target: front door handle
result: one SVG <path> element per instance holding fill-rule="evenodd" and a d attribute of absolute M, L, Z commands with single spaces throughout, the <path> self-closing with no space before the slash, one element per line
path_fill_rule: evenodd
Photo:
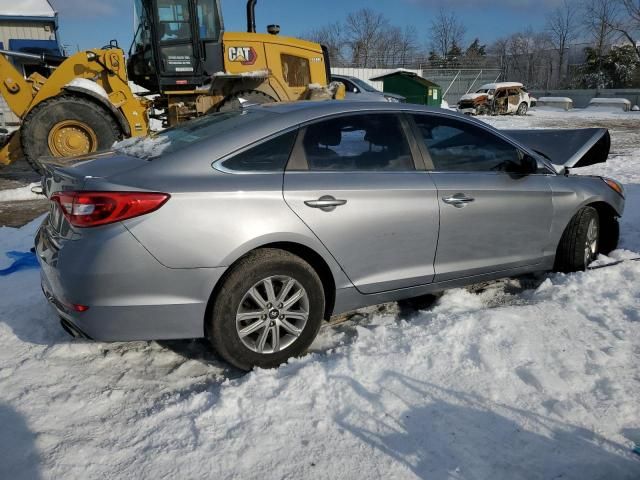
<path fill-rule="evenodd" d="M 332 196 L 323 196 L 316 200 L 309 200 L 304 202 L 308 207 L 321 209 L 326 212 L 330 212 L 334 210 L 339 206 L 344 206 L 347 202 L 347 200 L 336 199 Z"/>
<path fill-rule="evenodd" d="M 466 206 L 466 205 L 475 201 L 475 199 L 466 195 L 462 193 L 459 193 L 449 197 L 445 197 L 441 200 L 446 203 L 452 205 L 457 208 L 462 208 Z"/>

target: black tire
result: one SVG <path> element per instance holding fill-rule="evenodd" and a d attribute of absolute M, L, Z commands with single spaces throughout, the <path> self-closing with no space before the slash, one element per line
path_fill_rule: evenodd
<path fill-rule="evenodd" d="M 262 92 L 253 90 L 243 91 L 237 92 L 226 98 L 219 108 L 219 112 L 225 112 L 239 110 L 242 108 L 243 103 L 241 99 L 248 105 L 257 105 L 276 102 L 276 100 L 270 96 Z"/>
<path fill-rule="evenodd" d="M 33 169 L 42 174 L 42 170 L 38 160 L 41 156 L 51 156 L 55 154 L 50 150 L 48 143 L 49 134 L 54 127 L 61 122 L 68 121 L 76 121 L 81 122 L 92 129 L 97 141 L 92 151 L 98 151 L 110 149 L 115 141 L 119 140 L 122 136 L 121 130 L 112 114 L 93 100 L 73 95 L 61 95 L 44 101 L 34 108 L 25 118 L 21 132 L 21 144 L 26 160 Z"/>
<path fill-rule="evenodd" d="M 592 207 L 582 207 L 571 220 L 565 230 L 562 236 L 557 250 L 554 270 L 560 272 L 566 273 L 586 270 L 590 262 L 596 258 L 599 251 L 600 225 L 598 211 Z M 593 220 L 598 228 L 597 235 L 598 239 L 595 251 L 592 258 L 587 259 L 585 254 L 587 241 L 588 229 Z"/>
<path fill-rule="evenodd" d="M 618 218 L 608 215 L 603 216 L 600 217 L 600 222 L 601 226 L 600 231 L 601 232 L 600 239 L 600 253 L 607 255 L 617 248 L 618 246 L 620 235 L 620 227 Z"/>
<path fill-rule="evenodd" d="M 313 268 L 303 259 L 283 250 L 264 248 L 250 253 L 231 268 L 216 295 L 206 329 L 207 335 L 215 350 L 229 363 L 243 370 L 249 370 L 254 367 L 267 368 L 277 367 L 291 358 L 303 354 L 314 340 L 322 323 L 325 309 L 325 297 L 322 282 Z M 302 286 L 307 293 L 309 313 L 307 321 L 298 337 L 288 347 L 273 353 L 259 353 L 246 346 L 241 339 L 236 326 L 236 315 L 245 296 L 251 288 L 267 277 L 284 276 L 292 278 Z M 277 326 L 280 332 L 285 335 L 283 327 Z"/>
<path fill-rule="evenodd" d="M 528 107 L 527 103 L 523 102 L 519 105 L 516 114 L 522 116 L 526 115 L 527 111 L 528 111 Z"/>

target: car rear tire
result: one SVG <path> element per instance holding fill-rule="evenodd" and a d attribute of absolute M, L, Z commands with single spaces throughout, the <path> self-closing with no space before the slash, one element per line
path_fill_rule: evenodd
<path fill-rule="evenodd" d="M 527 103 L 523 102 L 519 105 L 516 114 L 521 116 L 526 115 L 527 111 L 528 111 L 528 107 Z"/>
<path fill-rule="evenodd" d="M 322 283 L 317 273 L 306 261 L 286 251 L 266 248 L 251 252 L 231 268 L 216 295 L 207 327 L 207 335 L 214 348 L 226 361 L 243 370 L 249 370 L 254 367 L 267 368 L 277 367 L 291 358 L 303 354 L 315 339 L 323 319 L 325 308 L 325 297 Z"/>
<path fill-rule="evenodd" d="M 596 259 L 599 253 L 600 233 L 600 224 L 598 212 L 594 207 L 582 207 L 570 221 L 563 234 L 557 251 L 554 270 L 566 273 L 586 270 L 590 263 Z"/>
<path fill-rule="evenodd" d="M 122 132 L 112 114 L 92 100 L 74 95 L 61 95 L 47 100 L 35 107 L 25 118 L 21 132 L 21 144 L 26 160 L 32 168 L 42 174 L 42 167 L 37 160 L 43 156 L 63 157 L 80 155 L 110 149 L 115 141 L 119 140 L 122 136 Z"/>

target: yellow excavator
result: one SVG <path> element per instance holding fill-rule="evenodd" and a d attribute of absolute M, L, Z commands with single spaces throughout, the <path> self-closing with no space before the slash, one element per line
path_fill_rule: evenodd
<path fill-rule="evenodd" d="M 247 32 L 231 33 L 224 30 L 219 0 L 134 0 L 137 27 L 127 60 L 115 40 L 103 48 L 79 52 L 69 57 L 33 54 L 0 50 L 0 92 L 10 108 L 21 120 L 20 128 L 11 134 L 6 134 L 0 144 L 0 164 L 10 164 L 23 156 L 35 170 L 40 170 L 38 158 L 76 156 L 110 148 L 115 141 L 130 137 L 144 136 L 150 134 L 150 119 L 161 121 L 163 126 L 171 126 L 192 118 L 214 112 L 240 108 L 246 104 L 344 97 L 344 87 L 340 84 L 330 86 L 330 66 L 327 48 L 315 43 L 281 36 L 279 25 L 270 25 L 265 33 L 256 33 L 255 16 L 256 0 L 247 1 Z M 9 61 L 10 57 L 29 58 L 49 67 L 50 76 L 35 72 L 25 79 Z M 141 87 L 143 92 L 133 93 L 132 84 Z"/>

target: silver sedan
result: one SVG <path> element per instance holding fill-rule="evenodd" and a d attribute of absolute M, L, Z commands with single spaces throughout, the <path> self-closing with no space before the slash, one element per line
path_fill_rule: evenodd
<path fill-rule="evenodd" d="M 43 186 L 52 208 L 36 237 L 44 292 L 71 334 L 106 341 L 169 339 L 207 337 L 220 355 L 239 368 L 272 367 L 306 351 L 324 320 L 344 312 L 379 303 L 410 300 L 450 288 L 531 272 L 584 270 L 597 255 L 617 247 L 618 221 L 624 209 L 624 189 L 613 179 L 571 175 L 571 168 L 607 161 L 610 134 L 603 129 L 522 131 L 505 132 L 452 112 L 413 105 L 333 101 L 267 105 L 203 117 L 150 138 L 121 142 L 113 151 L 78 159 L 44 162 Z"/>

